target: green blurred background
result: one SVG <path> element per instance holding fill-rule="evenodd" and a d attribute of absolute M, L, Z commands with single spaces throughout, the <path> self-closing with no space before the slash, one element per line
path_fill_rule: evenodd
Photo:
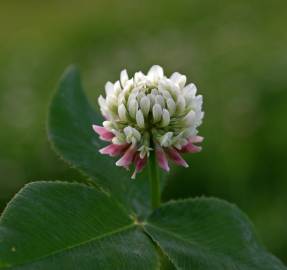
<path fill-rule="evenodd" d="M 270 250 L 287 263 L 287 209 L 287 127 L 286 123 L 287 109 L 287 1 L 227 1 L 202 0 L 192 1 L 141 1 L 137 0 L 123 1 L 72 1 L 1 1 L 0 3 L 0 207 L 1 211 L 14 194 L 28 181 L 57 179 L 71 181 L 82 177 L 62 163 L 52 151 L 47 141 L 45 122 L 49 103 L 59 77 L 67 65 L 74 63 L 80 67 L 86 92 L 96 106 L 96 96 L 102 91 L 107 80 L 117 80 L 120 70 L 127 67 L 130 73 L 139 70 L 146 71 L 153 64 L 161 64 L 169 74 L 173 71 L 181 72 L 198 85 L 199 92 L 204 95 L 206 118 L 200 131 L 205 138 L 203 153 L 188 157 L 191 166 L 189 170 L 178 169 L 172 171 L 178 178 L 171 177 L 164 199 L 203 195 L 220 197 L 235 203 L 251 217 L 258 231 L 259 236 Z"/>

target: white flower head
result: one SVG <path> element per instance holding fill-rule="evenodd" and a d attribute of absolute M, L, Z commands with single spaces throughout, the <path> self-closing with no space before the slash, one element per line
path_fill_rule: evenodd
<path fill-rule="evenodd" d="M 116 162 L 118 166 L 128 167 L 134 163 L 136 168 L 135 173 L 141 170 L 145 165 L 151 151 L 155 151 L 159 166 L 168 171 L 169 169 L 167 157 L 172 160 L 177 164 L 187 167 L 187 163 L 182 158 L 180 153 L 189 152 L 199 152 L 201 148 L 193 144 L 201 142 L 203 138 L 197 135 L 199 126 L 201 125 L 204 114 L 202 110 L 202 95 L 196 95 L 197 89 L 194 83 L 186 85 L 187 77 L 175 71 L 170 77 L 165 76 L 162 68 L 157 65 L 153 65 L 146 75 L 141 72 L 136 72 L 132 78 L 129 78 L 126 70 L 123 70 L 120 75 L 120 80 L 114 83 L 108 82 L 105 87 L 106 97 L 100 96 L 99 101 L 100 109 L 105 119 L 103 127 L 94 125 L 93 128 L 99 134 L 101 139 L 112 142 L 112 144 L 100 150 L 101 153 L 113 156 L 122 155 L 121 159 Z"/>

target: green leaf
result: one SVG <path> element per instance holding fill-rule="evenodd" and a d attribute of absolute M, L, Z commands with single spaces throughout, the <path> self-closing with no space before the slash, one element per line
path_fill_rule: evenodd
<path fill-rule="evenodd" d="M 163 252 L 169 257 L 177 269 L 216 270 L 221 270 L 225 269 L 230 270 L 286 270 L 287 268 L 277 259 L 266 251 L 262 246 L 257 239 L 252 225 L 244 214 L 235 206 L 221 200 L 200 198 L 168 203 L 155 211 L 149 218 L 145 227 L 146 230 L 153 240 L 158 243 Z"/>
<path fill-rule="evenodd" d="M 115 164 L 115 160 L 100 154 L 99 149 L 108 144 L 101 141 L 92 129 L 92 124 L 101 124 L 103 121 L 102 117 L 93 110 L 83 92 L 78 70 L 72 65 L 64 74 L 60 81 L 58 89 L 52 101 L 50 109 L 48 125 L 48 136 L 54 147 L 61 157 L 72 166 L 79 169 L 94 180 L 99 185 L 114 196 L 127 207 L 132 208 L 140 215 L 144 216 L 150 209 L 148 182 L 147 178 L 144 173 L 133 182 L 130 178 L 131 172 L 128 172 L 122 168 L 118 168 Z"/>
<path fill-rule="evenodd" d="M 107 269 L 136 270 L 157 269 L 157 255 L 153 244 L 131 216 L 115 201 L 104 193 L 96 191 L 94 188 L 75 183 L 53 182 L 37 182 L 28 185 L 17 194 L 7 207 L 0 220 L 0 269 L 21 269 L 61 270 L 65 269 L 74 270 Z"/>
<path fill-rule="evenodd" d="M 160 269 L 158 270 L 176 270 L 175 266 L 173 265 L 171 261 L 162 251 L 158 246 L 158 248 L 157 252 L 158 250 L 159 257 Z"/>

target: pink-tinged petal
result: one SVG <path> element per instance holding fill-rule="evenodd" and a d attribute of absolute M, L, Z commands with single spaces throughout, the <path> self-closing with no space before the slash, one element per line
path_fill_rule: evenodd
<path fill-rule="evenodd" d="M 117 166 L 128 168 L 133 161 L 137 150 L 135 146 L 134 145 L 130 145 L 130 147 L 126 150 L 124 154 L 116 163 Z"/>
<path fill-rule="evenodd" d="M 196 153 L 201 151 L 202 149 L 202 147 L 195 145 L 191 143 L 187 143 L 189 144 L 184 145 L 180 151 L 182 153 Z"/>
<path fill-rule="evenodd" d="M 202 142 L 204 138 L 200 136 L 194 136 L 190 138 L 188 143 L 182 147 L 183 148 L 179 150 L 179 152 L 184 153 L 196 153 L 201 151 L 202 149 L 202 147 L 195 145 L 193 144 L 196 143 L 200 143 Z"/>
<path fill-rule="evenodd" d="M 190 143 L 201 143 L 204 139 L 204 137 L 200 136 L 192 136 L 189 140 Z"/>
<path fill-rule="evenodd" d="M 158 144 L 156 147 L 156 158 L 159 165 L 162 169 L 168 172 L 170 169 L 169 167 L 167 158 L 165 153 L 162 148 Z"/>
<path fill-rule="evenodd" d="M 100 153 L 108 155 L 112 157 L 120 155 L 122 155 L 125 151 L 129 145 L 127 144 L 111 144 L 99 150 Z"/>
<path fill-rule="evenodd" d="M 108 141 L 112 141 L 112 140 L 115 135 L 111 132 L 109 131 L 104 127 L 96 125 L 94 125 L 92 126 L 94 131 L 99 135 L 101 140 Z"/>
<path fill-rule="evenodd" d="M 135 163 L 136 169 L 137 172 L 141 172 L 143 169 L 147 162 L 147 156 L 143 157 L 145 158 L 140 158 L 139 154 L 137 157 L 138 157 Z"/>
<path fill-rule="evenodd" d="M 167 148 L 166 152 L 167 152 L 168 157 L 176 164 L 180 166 L 182 166 L 186 168 L 190 166 L 186 163 L 186 162 L 181 156 L 178 151 L 174 148 Z"/>
<path fill-rule="evenodd" d="M 140 158 L 140 156 L 138 153 L 135 157 L 134 164 L 135 162 L 135 170 L 131 178 L 134 179 L 135 179 L 137 173 L 141 172 L 145 166 L 147 162 L 147 158 L 146 154 L 144 158 Z"/>

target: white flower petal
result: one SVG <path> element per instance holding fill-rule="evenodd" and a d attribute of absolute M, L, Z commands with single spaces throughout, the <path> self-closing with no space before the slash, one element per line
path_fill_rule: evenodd
<path fill-rule="evenodd" d="M 167 147 L 171 146 L 172 142 L 173 132 L 168 132 L 166 133 L 159 139 L 160 143 L 161 146 L 166 147 Z"/>
<path fill-rule="evenodd" d="M 175 112 L 176 110 L 176 105 L 173 99 L 172 98 L 168 98 L 170 99 L 167 99 L 167 107 L 170 114 L 171 117 Z"/>
<path fill-rule="evenodd" d="M 146 96 L 145 96 L 141 98 L 140 103 L 140 107 L 144 115 L 147 116 L 150 110 L 150 106 L 151 104 L 150 99 Z"/>
<path fill-rule="evenodd" d="M 148 72 L 147 76 L 150 81 L 154 83 L 155 82 L 164 76 L 163 68 L 158 65 L 153 65 L 155 66 L 152 66 Z"/>
<path fill-rule="evenodd" d="M 128 107 L 129 115 L 133 118 L 135 119 L 136 115 L 136 113 L 138 110 L 138 101 L 137 103 L 136 99 L 131 99 L 128 103 Z"/>
<path fill-rule="evenodd" d="M 123 130 L 125 135 L 128 136 L 132 136 L 133 132 L 132 131 L 132 127 L 130 126 L 128 126 L 123 129 L 125 130 Z"/>
<path fill-rule="evenodd" d="M 132 130 L 134 138 L 138 141 L 140 141 L 141 137 L 141 135 L 139 131 L 137 129 L 133 128 Z"/>
<path fill-rule="evenodd" d="M 185 109 L 185 107 L 186 103 L 184 98 L 181 94 L 181 96 L 178 96 L 178 99 L 176 105 L 176 110 L 178 113 L 182 113 Z"/>
<path fill-rule="evenodd" d="M 139 128 L 143 128 L 145 127 L 145 123 L 143 114 L 141 110 L 138 110 L 136 114 L 136 121 Z"/>
<path fill-rule="evenodd" d="M 148 97 L 149 98 L 151 107 L 155 104 L 155 96 L 151 94 L 148 94 L 147 98 Z"/>
<path fill-rule="evenodd" d="M 105 86 L 105 91 L 107 96 L 113 94 L 114 90 L 114 84 L 109 81 L 108 81 Z"/>
<path fill-rule="evenodd" d="M 120 120 L 125 121 L 127 121 L 127 112 L 126 108 L 124 104 L 120 104 L 118 108 L 118 113 Z"/>
<path fill-rule="evenodd" d="M 146 78 L 144 74 L 140 71 L 138 72 L 136 72 L 134 76 L 134 79 L 135 83 L 144 82 Z"/>
<path fill-rule="evenodd" d="M 114 85 L 114 90 L 113 94 L 116 96 L 118 96 L 122 90 L 121 85 L 119 81 L 116 81 Z"/>
<path fill-rule="evenodd" d="M 160 93 L 159 92 L 158 90 L 154 88 L 154 89 L 151 90 L 151 94 L 154 96 L 156 96 Z"/>
<path fill-rule="evenodd" d="M 186 93 L 190 93 L 192 96 L 194 98 L 196 94 L 197 90 L 197 88 L 195 84 L 191 83 L 187 85 L 182 89 L 184 90 L 182 90 L 184 94 Z"/>
<path fill-rule="evenodd" d="M 162 109 L 160 105 L 158 104 L 156 104 L 154 105 L 152 110 L 154 123 L 159 122 L 161 120 L 162 114 Z"/>
<path fill-rule="evenodd" d="M 104 120 L 103 125 L 107 130 L 111 131 L 113 129 L 113 125 L 111 121 L 105 121 Z"/>
<path fill-rule="evenodd" d="M 121 71 L 120 76 L 120 80 L 122 87 L 125 87 L 127 81 L 129 80 L 127 70 L 125 69 Z"/>
<path fill-rule="evenodd" d="M 194 111 L 190 111 L 184 118 L 184 124 L 188 127 L 192 126 L 194 123 L 195 117 L 195 113 Z"/>
<path fill-rule="evenodd" d="M 178 84 L 180 88 L 183 88 L 186 82 L 186 76 L 181 74 L 177 72 L 176 72 L 172 74 L 170 78 L 174 83 Z"/>
<path fill-rule="evenodd" d="M 106 101 L 101 94 L 98 99 L 99 106 L 102 108 L 105 108 L 106 106 Z"/>
<path fill-rule="evenodd" d="M 169 125 L 170 121 L 170 115 L 168 110 L 167 109 L 163 109 L 162 117 L 161 126 L 164 127 Z"/>
<path fill-rule="evenodd" d="M 161 106 L 163 109 L 165 107 L 165 103 L 164 98 L 160 95 L 156 95 L 155 98 L 155 102 Z"/>

